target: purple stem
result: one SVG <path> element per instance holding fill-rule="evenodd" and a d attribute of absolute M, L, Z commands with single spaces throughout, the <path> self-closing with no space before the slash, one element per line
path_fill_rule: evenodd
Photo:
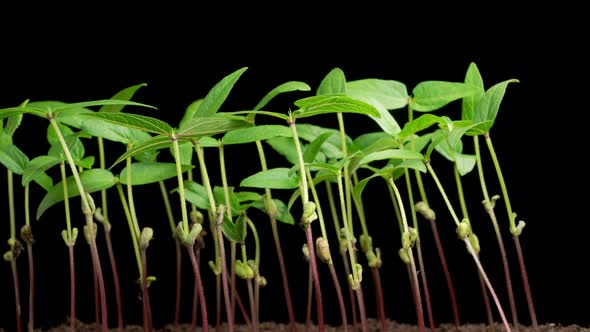
<path fill-rule="evenodd" d="M 73 245 L 68 245 L 69 257 L 70 279 L 70 332 L 76 332 L 75 324 L 76 320 L 76 314 L 75 305 L 76 307 L 75 298 L 75 282 L 76 284 L 75 277 L 75 267 L 74 256 Z"/>
<path fill-rule="evenodd" d="M 182 259 L 181 255 L 182 253 L 180 244 L 178 240 L 175 240 L 176 254 L 176 288 L 175 307 L 174 326 L 178 328 L 180 317 L 181 290 L 182 278 L 181 279 L 182 265 Z"/>
<path fill-rule="evenodd" d="M 386 320 L 384 300 L 382 287 L 380 275 L 378 268 L 374 267 L 371 269 L 375 290 L 376 299 L 377 315 L 381 323 L 382 331 L 387 331 L 387 325 Z"/>
<path fill-rule="evenodd" d="M 347 332 L 348 330 L 348 326 L 346 310 L 344 303 L 343 296 L 340 284 L 333 264 L 331 262 L 328 264 L 334 285 L 336 290 L 340 311 L 342 321 L 342 325 L 343 331 Z"/>
<path fill-rule="evenodd" d="M 208 332 L 209 330 L 207 310 L 206 302 L 204 294 L 204 290 L 202 284 L 199 266 L 194 252 L 192 247 L 187 247 L 190 257 L 193 269 L 195 280 L 197 284 L 198 289 L 199 293 L 199 297 L 201 304 L 202 324 L 204 332 Z"/>
<path fill-rule="evenodd" d="M 16 315 L 16 322 L 17 330 L 18 332 L 22 332 L 21 310 L 20 295 L 19 284 L 19 280 L 17 268 L 16 263 L 16 257 L 14 257 L 11 261 L 11 266 L 13 278 L 14 287 Z"/>
<path fill-rule="evenodd" d="M 530 313 L 533 331 L 538 331 L 538 324 L 535 311 L 531 293 L 530 286 L 529 282 L 523 255 L 520 243 L 518 236 L 513 237 L 515 244 L 519 263 L 521 272 L 521 276 L 523 281 L 525 293 L 527 301 L 527 305 Z"/>
<path fill-rule="evenodd" d="M 123 331 L 123 323 L 122 304 L 120 287 L 118 271 L 113 249 L 111 240 L 110 231 L 111 230 L 104 226 L 104 231 L 107 248 L 112 272 L 113 282 L 115 290 L 117 309 L 117 321 L 118 331 L 121 332 Z"/>
<path fill-rule="evenodd" d="M 317 314 L 318 324 L 318 332 L 324 332 L 324 324 L 323 309 L 322 296 L 317 266 L 316 257 L 313 239 L 310 226 L 307 226 L 305 230 L 307 242 L 309 248 L 311 267 L 314 278 L 313 278 L 315 293 Z"/>
<path fill-rule="evenodd" d="M 33 250 L 32 245 L 32 241 L 27 241 L 28 262 L 29 264 L 29 321 L 28 325 L 29 331 L 34 331 L 34 312 L 35 284 L 34 267 Z"/>
<path fill-rule="evenodd" d="M 143 319 L 143 327 L 145 332 L 152 332 L 152 324 L 151 309 L 150 304 L 148 287 L 147 280 L 147 264 L 146 249 L 141 249 L 142 273 L 142 285 Z"/>

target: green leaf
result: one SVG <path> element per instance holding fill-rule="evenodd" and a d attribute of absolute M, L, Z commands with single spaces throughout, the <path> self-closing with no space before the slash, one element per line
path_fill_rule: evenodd
<path fill-rule="evenodd" d="M 27 109 L 21 106 L 17 107 L 12 107 L 8 108 L 0 109 L 0 120 L 3 119 L 13 116 L 17 116 L 22 114 L 27 113 Z"/>
<path fill-rule="evenodd" d="M 451 102 L 466 97 L 471 96 L 477 93 L 478 89 L 468 84 L 457 82 L 435 81 L 426 81 L 418 84 L 412 91 L 413 96 L 410 100 L 410 105 L 413 110 L 421 112 L 429 112 L 441 108 Z"/>
<path fill-rule="evenodd" d="M 114 167 L 115 165 L 127 159 L 139 154 L 151 151 L 158 150 L 169 147 L 172 143 L 170 137 L 163 135 L 157 135 L 137 145 L 133 146 L 129 149 L 112 164 L 110 168 Z M 118 114 L 116 113 L 104 113 L 107 114 Z"/>
<path fill-rule="evenodd" d="M 199 99 L 188 105 L 179 124 L 179 126 L 181 126 L 187 121 L 194 117 L 197 110 L 203 99 Z"/>
<path fill-rule="evenodd" d="M 440 117 L 432 114 L 424 114 L 419 117 L 405 124 L 402 130 L 399 134 L 399 137 L 403 139 L 404 138 L 408 137 L 428 128 L 435 124 L 438 124 L 442 126 L 452 126 L 452 121 L 448 117 L 444 116 Z"/>
<path fill-rule="evenodd" d="M 208 136 L 227 132 L 236 129 L 252 126 L 252 124 L 241 117 L 224 115 L 219 115 L 215 116 L 199 117 L 194 117 L 184 122 L 178 130 L 178 136 L 191 137 Z"/>
<path fill-rule="evenodd" d="M 42 187 L 46 192 L 50 190 L 53 186 L 53 181 L 51 178 L 51 177 L 44 173 L 42 173 L 33 180 Z"/>
<path fill-rule="evenodd" d="M 422 160 L 423 158 L 421 153 L 409 150 L 393 149 L 384 150 L 375 152 L 368 154 L 361 158 L 358 165 L 363 165 L 368 164 L 374 161 L 380 160 L 397 159 L 413 159 Z"/>
<path fill-rule="evenodd" d="M 371 97 L 359 96 L 354 98 L 356 99 L 365 102 L 368 104 L 373 106 L 379 113 L 379 117 L 375 117 L 370 115 L 368 116 L 375 121 L 383 131 L 393 136 L 397 135 L 401 130 L 400 126 L 387 109 L 375 99 Z"/>
<path fill-rule="evenodd" d="M 18 115 L 9 116 L 7 119 L 6 125 L 4 126 L 3 131 L 9 136 L 13 136 L 16 130 L 20 125 L 22 121 L 23 115 L 24 114 L 16 114 Z"/>
<path fill-rule="evenodd" d="M 224 235 L 231 241 L 239 243 L 244 241 L 247 235 L 246 228 L 246 221 L 247 215 L 240 215 L 237 219 L 235 223 L 231 222 L 225 215 L 223 224 L 221 225 Z"/>
<path fill-rule="evenodd" d="M 80 161 L 84 158 L 85 150 L 82 142 L 79 138 L 80 133 L 71 133 L 73 134 L 64 135 L 64 140 L 69 151 L 73 159 L 76 163 Z M 48 155 L 54 156 L 65 160 L 64 151 L 60 141 L 54 141 L 51 146 L 48 152 Z M 48 127 L 48 137 L 55 135 L 52 127 Z M 71 132 L 69 129 L 65 131 L 62 127 L 59 131 L 64 131 L 67 133 Z"/>
<path fill-rule="evenodd" d="M 93 165 L 95 160 L 94 156 L 88 156 L 81 159 L 75 160 L 75 164 L 79 167 L 86 169 L 88 169 L 92 168 Z"/>
<path fill-rule="evenodd" d="M 240 186 L 245 187 L 279 189 L 291 189 L 298 188 L 299 184 L 298 177 L 297 175 L 290 175 L 290 168 L 273 168 L 267 170 L 261 171 L 247 177 L 241 181 Z"/>
<path fill-rule="evenodd" d="M 361 80 L 351 81 L 346 83 L 346 94 L 356 99 L 359 98 L 363 99 L 368 98 L 376 101 L 386 109 L 389 110 L 404 108 L 408 103 L 409 98 L 406 86 L 400 82 L 391 80 L 371 79 L 363 79 Z"/>
<path fill-rule="evenodd" d="M 235 115 L 241 115 L 246 114 L 248 120 L 252 120 L 254 117 L 254 115 L 259 115 L 257 114 L 269 116 L 281 119 L 285 121 L 289 121 L 289 116 L 285 114 L 260 110 L 243 110 L 245 111 L 225 112 L 222 114 Z"/>
<path fill-rule="evenodd" d="M 461 176 L 465 175 L 473 170 L 476 164 L 476 156 L 474 155 L 458 153 L 455 156 L 455 161 L 458 171 Z"/>
<path fill-rule="evenodd" d="M 192 165 L 192 157 L 194 153 L 194 145 L 190 142 L 183 142 L 179 144 L 180 160 L 181 165 Z M 174 150 L 173 146 L 170 146 L 169 149 L 170 154 L 174 159 Z"/>
<path fill-rule="evenodd" d="M 261 125 L 253 127 L 237 129 L 227 132 L 221 140 L 223 145 L 240 144 L 249 143 L 259 141 L 264 141 L 271 138 L 278 137 L 292 137 L 292 133 L 289 127 L 282 125 Z"/>
<path fill-rule="evenodd" d="M 56 165 L 60 163 L 61 159 L 54 156 L 46 155 L 42 156 L 39 156 L 32 159 L 24 170 L 21 183 L 24 187 L 32 181 L 37 179 L 43 175 L 45 171 Z"/>
<path fill-rule="evenodd" d="M 328 158 L 333 159 L 338 159 L 342 158 L 342 151 L 340 134 L 339 130 L 330 128 L 325 128 L 317 125 L 307 124 L 296 124 L 296 128 L 298 135 L 301 139 L 306 141 L 311 142 L 318 138 L 321 135 L 328 133 L 333 133 L 328 138 L 326 142 L 322 146 L 321 150 Z M 352 141 L 350 137 L 346 135 L 345 139 L 347 145 L 351 145 Z"/>
<path fill-rule="evenodd" d="M 116 184 L 116 178 L 110 171 L 102 169 L 91 169 L 80 173 L 80 178 L 84 190 L 90 193 L 107 189 Z M 63 181 L 61 181 L 54 185 L 46 194 L 42 200 L 37 210 L 36 216 L 37 221 L 47 209 L 56 204 L 64 200 Z M 67 178 L 66 182 L 68 190 L 68 197 L 72 198 L 80 195 L 73 176 Z"/>
<path fill-rule="evenodd" d="M 118 92 L 110 98 L 116 100 L 131 100 L 139 88 L 147 86 L 146 82 L 132 86 L 128 87 Z M 113 113 L 121 112 L 126 105 L 103 105 L 99 110 L 99 112 L 115 112 Z"/>
<path fill-rule="evenodd" d="M 286 224 L 293 225 L 295 224 L 294 218 L 289 211 L 288 207 L 281 200 L 277 199 L 272 199 L 277 209 L 276 219 L 281 222 Z M 252 201 L 250 205 L 254 208 L 258 209 L 266 214 L 266 209 L 264 203 L 264 198 L 262 195 L 259 200 Z"/>
<path fill-rule="evenodd" d="M 495 121 L 500 105 L 505 93 L 508 83 L 516 83 L 520 82 L 516 79 L 511 79 L 496 84 L 487 90 L 477 106 L 473 119 L 473 123 L 477 123 L 485 121 Z"/>
<path fill-rule="evenodd" d="M 131 185 L 141 185 L 153 183 L 176 177 L 177 176 L 175 163 L 152 162 L 135 162 L 131 164 Z M 128 167 L 126 167 L 119 173 L 119 182 L 125 185 L 127 184 L 127 177 Z M 184 173 L 193 167 L 190 165 L 183 165 L 181 169 Z"/>
<path fill-rule="evenodd" d="M 314 161 L 319 152 L 321 147 L 324 143 L 333 133 L 327 132 L 319 136 L 309 144 L 307 146 L 303 154 L 303 158 L 306 163 L 310 163 Z"/>
<path fill-rule="evenodd" d="M 72 103 L 68 103 L 57 101 L 47 101 L 31 102 L 26 105 L 26 112 L 42 117 L 46 117 L 47 113 L 51 113 L 56 114 L 67 111 L 78 110 L 81 108 L 85 108 L 95 106 L 102 106 L 109 105 L 113 106 L 118 105 L 125 105 L 155 108 L 155 107 L 148 105 L 126 100 L 121 100 L 107 99 L 105 100 L 100 100 Z"/>
<path fill-rule="evenodd" d="M 282 84 L 278 86 L 265 95 L 261 100 L 254 108 L 254 110 L 259 110 L 266 106 L 268 103 L 278 95 L 283 93 L 297 91 L 310 91 L 311 87 L 307 84 L 303 82 L 295 81 L 291 81 Z"/>
<path fill-rule="evenodd" d="M 163 135 L 171 135 L 174 129 L 167 123 L 152 117 L 127 113 L 118 113 L 95 112 L 84 114 L 84 116 L 97 118 L 112 123 L 127 127 L 141 130 L 147 132 Z"/>
<path fill-rule="evenodd" d="M 131 128 L 97 119 L 85 118 L 80 127 L 83 132 L 95 137 L 101 137 L 108 140 L 125 144 L 136 144 L 147 140 L 151 137 L 149 133 L 137 129 Z"/>
<path fill-rule="evenodd" d="M 375 173 L 359 181 L 358 183 L 353 186 L 353 194 L 355 198 L 357 201 L 361 201 L 362 192 L 363 192 L 366 186 L 370 180 L 376 177 L 381 176 L 381 174 L 377 173 Z"/>
<path fill-rule="evenodd" d="M 239 191 L 241 192 L 236 192 L 235 195 L 238 200 L 241 204 L 258 200 L 263 199 L 262 195 L 256 192 L 246 191 Z"/>
<path fill-rule="evenodd" d="M 185 200 L 193 204 L 198 208 L 204 210 L 209 210 L 210 207 L 207 190 L 204 186 L 196 182 L 192 181 L 184 181 L 185 195 Z M 178 191 L 178 188 L 171 190 L 172 193 Z"/>
<path fill-rule="evenodd" d="M 346 94 L 346 80 L 344 72 L 339 68 L 334 68 L 327 74 L 321 82 L 317 90 L 316 95 L 325 95 L 342 94 Z"/>
<path fill-rule="evenodd" d="M 207 136 L 202 136 L 204 137 L 199 137 L 197 141 L 197 144 L 202 147 L 205 148 L 209 147 L 210 148 L 218 148 L 220 144 L 218 140 L 214 138 Z"/>
<path fill-rule="evenodd" d="M 354 139 L 351 147 L 351 151 L 361 151 L 365 154 L 381 150 L 392 148 L 399 148 L 399 143 L 390 135 L 381 131 L 379 132 L 366 133 L 360 135 Z"/>
<path fill-rule="evenodd" d="M 243 73 L 243 72 L 249 68 L 244 67 L 225 77 L 213 87 L 199 105 L 193 116 L 196 117 L 207 117 L 216 114 L 219 109 L 226 99 L 231 91 L 234 85 Z"/>
<path fill-rule="evenodd" d="M 293 112 L 293 116 L 296 118 L 301 118 L 314 116 L 322 114 L 335 113 L 353 113 L 371 115 L 375 117 L 379 117 L 379 112 L 372 106 L 366 103 L 344 95 L 325 95 L 321 96 L 314 96 L 297 100 L 294 104 L 301 108 Z"/>
<path fill-rule="evenodd" d="M 0 164 L 1 164 L 12 172 L 16 174 L 22 175 L 29 162 L 29 158 L 15 145 L 9 145 L 0 147 Z"/>
<path fill-rule="evenodd" d="M 471 62 L 469 66 L 464 81 L 465 83 L 474 87 L 477 89 L 477 93 L 470 96 L 464 97 L 462 101 L 462 120 L 472 120 L 476 109 L 481 99 L 485 92 L 483 80 L 481 75 L 475 63 Z"/>
<path fill-rule="evenodd" d="M 270 145 L 273 150 L 282 155 L 286 158 L 289 163 L 294 165 L 298 163 L 298 158 L 296 150 L 295 145 L 292 138 L 282 137 L 276 137 L 271 139 L 266 140 L 266 143 Z"/>
<path fill-rule="evenodd" d="M 228 190 L 229 200 L 232 212 L 232 216 L 236 216 L 241 213 L 243 209 L 238 198 L 234 192 L 234 187 L 230 186 L 229 185 Z M 227 207 L 225 195 L 223 187 L 219 186 L 215 186 L 213 190 L 214 197 L 216 204 L 222 204 Z"/>

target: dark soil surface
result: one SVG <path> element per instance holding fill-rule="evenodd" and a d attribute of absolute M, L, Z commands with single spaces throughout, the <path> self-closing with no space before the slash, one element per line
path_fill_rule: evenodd
<path fill-rule="evenodd" d="M 573 325 L 564 326 L 559 324 L 544 324 L 539 326 L 537 332 L 580 332 L 578 331 L 590 332 L 590 328 Z M 460 332 L 478 332 L 505 331 L 504 327 L 500 324 L 495 325 L 492 330 L 489 326 L 482 324 L 466 324 L 461 326 Z M 393 321 L 388 321 L 388 331 L 405 332 L 418 332 L 418 327 L 414 325 L 400 324 Z M 260 332 L 289 331 L 289 324 L 279 324 L 271 322 L 260 323 Z M 177 327 L 170 325 L 158 329 L 154 329 L 154 332 L 187 332 L 191 331 L 191 325 L 183 324 Z M 97 332 L 95 324 L 78 323 L 77 328 L 77 332 Z M 379 321 L 372 319 L 368 319 L 368 332 L 381 331 Z M 454 325 L 442 324 L 436 330 L 436 332 L 457 331 Z M 124 332 L 143 332 L 143 327 L 134 325 L 125 327 Z M 69 325 L 57 326 L 45 331 L 52 332 L 56 332 L 69 331 Z M 234 331 L 237 332 L 251 332 L 250 328 L 246 325 L 236 325 Z M 325 332 L 343 331 L 343 327 L 325 326 Z M 213 327 L 209 328 L 211 332 L 224 332 L 228 330 L 226 325 L 222 325 L 218 331 Z M 532 332 L 533 330 L 527 326 L 520 326 L 519 332 Z M 302 332 L 306 331 L 305 324 L 297 324 L 297 329 Z M 310 326 L 309 332 L 317 331 L 317 326 Z M 113 332 L 118 331 L 115 327 L 108 330 Z M 202 327 L 198 326 L 197 331 L 202 331 Z M 1 327 L 0 332 L 5 332 Z M 348 331 L 353 332 L 351 327 Z"/>

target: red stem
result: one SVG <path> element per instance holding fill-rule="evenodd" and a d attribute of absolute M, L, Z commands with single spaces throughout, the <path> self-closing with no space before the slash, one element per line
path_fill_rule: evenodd
<path fill-rule="evenodd" d="M 530 286 L 528 279 L 528 276 L 521 247 L 519 237 L 513 237 L 515 244 L 519 263 L 521 272 L 521 276 L 523 281 L 525 293 L 527 301 L 527 305 L 530 313 L 532 326 L 534 331 L 538 331 L 538 324 L 535 311 L 531 293 Z"/>
<path fill-rule="evenodd" d="M 206 302 L 204 294 L 204 290 L 202 284 L 199 266 L 194 252 L 192 247 L 187 247 L 190 257 L 193 269 L 195 280 L 197 284 L 198 289 L 199 293 L 199 297 L 201 304 L 202 324 L 204 332 L 208 332 L 209 330 L 207 310 Z"/>
<path fill-rule="evenodd" d="M 174 326 L 178 328 L 180 317 L 181 290 L 182 280 L 181 276 L 182 268 L 182 253 L 180 244 L 178 240 L 175 240 L 176 254 L 176 290 L 175 305 Z"/>
<path fill-rule="evenodd" d="M 141 249 L 142 273 L 142 285 L 143 319 L 143 326 L 145 332 L 152 332 L 152 323 L 151 310 L 149 296 L 149 292 L 147 282 L 147 264 L 146 249 Z"/>
<path fill-rule="evenodd" d="M 343 331 L 347 332 L 348 330 L 348 326 L 346 310 L 344 303 L 343 296 L 340 284 L 333 264 L 331 262 L 328 264 L 332 278 L 335 288 L 337 295 L 340 311 L 342 321 L 342 325 Z"/>
<path fill-rule="evenodd" d="M 93 265 L 93 283 L 94 289 L 95 311 L 95 331 L 98 332 L 100 331 L 100 325 L 99 323 L 101 318 L 100 311 L 100 298 L 98 282 L 96 272 Z"/>
<path fill-rule="evenodd" d="M 437 250 L 447 285 L 451 302 L 454 320 L 455 326 L 458 331 L 460 327 L 460 323 L 458 307 L 454 288 L 453 283 L 449 270 L 445 255 L 439 235 L 435 219 L 429 219 Z"/>
<path fill-rule="evenodd" d="M 28 262 L 29 264 L 29 318 L 28 329 L 32 332 L 34 329 L 34 312 L 35 284 L 34 267 L 33 250 L 32 245 L 32 241 L 27 241 Z"/>
<path fill-rule="evenodd" d="M 357 332 L 358 321 L 356 303 L 356 299 L 351 284 L 347 282 L 351 306 L 351 310 L 353 323 L 353 330 Z M 341 252 L 341 255 L 343 262 L 346 277 L 347 276 L 351 274 L 351 272 L 348 259 L 345 252 Z"/>
<path fill-rule="evenodd" d="M 482 266 L 477 254 L 475 254 L 474 250 L 468 238 L 463 239 L 467 247 L 469 252 L 472 256 L 480 273 L 481 276 L 485 282 L 488 288 L 489 292 L 490 292 L 498 310 L 505 328 L 507 332 L 511 332 L 511 330 L 504 313 L 499 300 Z"/>
<path fill-rule="evenodd" d="M 308 265 L 309 266 L 308 271 L 308 287 L 306 317 L 306 324 L 305 331 L 308 332 L 310 331 L 311 319 L 311 314 L 313 286 L 312 287 L 313 281 L 313 276 L 311 264 L 310 262 Z"/>
<path fill-rule="evenodd" d="M 413 288 L 415 300 L 416 311 L 418 323 L 419 331 L 421 332 L 425 332 L 425 325 L 423 308 L 421 298 L 420 290 L 417 273 L 415 262 L 411 248 L 408 250 L 408 254 L 410 263 L 411 281 L 413 284 Z"/>
<path fill-rule="evenodd" d="M 510 306 L 513 323 L 514 328 L 515 332 L 519 330 L 519 325 L 515 301 L 513 292 L 513 288 L 511 280 L 511 275 L 509 267 L 508 262 L 507 256 L 505 248 L 499 229 L 496 222 L 494 222 L 494 226 L 496 233 L 497 240 L 500 252 L 504 270 L 504 275 L 506 283 L 506 288 Z"/>
<path fill-rule="evenodd" d="M 112 272 L 113 282 L 115 290 L 117 309 L 117 318 L 118 330 L 121 332 L 123 331 L 123 321 L 122 306 L 121 293 L 119 279 L 118 270 L 111 241 L 110 230 L 105 227 L 104 230 L 105 238 Z"/>
<path fill-rule="evenodd" d="M 199 300 L 198 291 L 198 287 L 197 283 L 194 283 L 193 291 L 192 312 L 191 328 L 190 331 L 195 332 L 197 327 L 198 313 L 198 304 Z"/>
<path fill-rule="evenodd" d="M 235 292 L 236 296 L 235 297 L 237 304 L 242 314 L 247 325 L 252 326 L 252 322 L 249 316 L 241 299 L 241 297 L 238 292 Z"/>
<path fill-rule="evenodd" d="M 322 296 L 317 266 L 316 257 L 313 239 L 310 226 L 307 226 L 305 230 L 307 242 L 309 248 L 312 271 L 314 278 L 313 278 L 315 293 L 317 314 L 318 324 L 318 332 L 324 332 L 324 324 L 323 309 Z"/>
<path fill-rule="evenodd" d="M 431 332 L 435 332 L 435 326 L 432 309 L 430 298 L 430 296 L 427 279 L 426 275 L 426 271 L 424 266 L 419 237 L 416 241 L 416 246 L 418 257 L 418 261 L 421 273 L 420 272 L 421 277 L 424 294 L 424 299 L 426 306 L 427 313 L 429 320 Z"/>
<path fill-rule="evenodd" d="M 255 304 L 254 300 L 253 285 L 252 286 L 253 281 L 252 279 L 248 279 L 246 280 L 249 298 L 251 315 L 252 319 L 252 328 L 254 332 L 258 332 L 259 330 L 258 324 Z"/>
<path fill-rule="evenodd" d="M 102 332 L 108 332 L 108 315 L 106 299 L 106 293 L 104 284 L 104 280 L 101 266 L 96 242 L 94 234 L 91 234 L 94 236 L 90 236 L 90 245 L 93 264 L 95 269 L 98 280 L 100 294 L 100 298 L 102 317 Z M 92 215 L 87 216 L 89 228 L 93 226 Z"/>
<path fill-rule="evenodd" d="M 228 275 L 226 262 L 225 249 L 222 231 L 220 222 L 218 223 L 216 229 L 217 227 L 217 232 L 218 242 L 220 253 L 222 273 L 222 282 L 224 297 L 226 312 L 226 314 L 228 321 L 229 332 L 233 332 L 234 326 L 233 316 L 231 313 L 231 304 L 229 290 L 228 279 Z"/>
<path fill-rule="evenodd" d="M 355 290 L 359 307 L 359 311 L 361 319 L 362 332 L 367 332 L 368 325 L 367 327 L 367 325 L 366 312 L 363 295 L 362 287 L 359 285 L 358 289 Z"/>
<path fill-rule="evenodd" d="M 382 287 L 380 275 L 378 268 L 374 267 L 371 270 L 373 279 L 376 303 L 377 311 L 377 317 L 380 319 L 382 331 L 387 331 L 387 325 L 386 320 L 384 300 Z"/>
<path fill-rule="evenodd" d="M 296 332 L 297 330 L 295 324 L 294 312 L 291 297 L 289 286 L 288 277 L 282 251 L 277 225 L 276 219 L 273 215 L 270 219 L 277 255 L 278 260 L 281 272 L 284 293 L 289 319 L 289 324 L 291 332 Z"/>
<path fill-rule="evenodd" d="M 482 276 L 478 270 L 478 278 L 480 282 L 480 285 L 484 302 L 485 308 L 489 326 L 493 330 L 494 321 L 490 302 L 486 286 Z"/>
<path fill-rule="evenodd" d="M 16 263 L 16 257 L 11 260 L 11 266 L 13 278 L 14 287 L 15 301 L 16 324 L 18 332 L 22 332 L 21 310 L 20 295 L 19 284 L 19 280 L 17 268 Z"/>
<path fill-rule="evenodd" d="M 75 324 L 76 320 L 75 299 L 75 293 L 76 295 L 75 288 L 75 265 L 74 256 L 73 245 L 68 245 L 69 257 L 70 279 L 70 332 L 76 332 Z"/>

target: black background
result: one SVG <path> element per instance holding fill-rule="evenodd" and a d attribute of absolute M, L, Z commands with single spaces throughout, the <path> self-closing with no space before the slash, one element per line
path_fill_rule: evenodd
<path fill-rule="evenodd" d="M 423 80 L 461 81 L 471 60 L 479 66 L 486 86 L 514 77 L 521 82 L 509 86 L 492 135 L 508 186 L 513 208 L 528 224 L 521 238 L 539 322 L 588 325 L 587 236 L 585 140 L 587 131 L 586 60 L 584 26 L 577 11 L 564 5 L 559 8 L 519 8 L 497 5 L 493 11 L 435 10 L 424 13 L 424 8 L 381 8 L 368 4 L 360 8 L 285 7 L 250 11 L 237 5 L 218 8 L 89 8 L 31 8 L 4 10 L 0 46 L 0 107 L 14 106 L 25 100 L 60 100 L 70 102 L 108 98 L 120 89 L 139 83 L 146 83 L 133 100 L 156 106 L 158 111 L 128 110 L 148 113 L 172 124 L 178 123 L 187 104 L 205 95 L 222 77 L 242 67 L 248 67 L 220 111 L 231 111 L 252 108 L 269 90 L 286 81 L 305 81 L 315 90 L 323 76 L 336 66 L 342 69 L 349 80 L 368 78 L 392 79 L 405 83 L 409 90 Z M 58 204 L 34 224 L 37 285 L 36 325 L 44 328 L 62 323 L 69 311 L 68 258 L 59 232 L 66 226 Z M 376 183 L 364 195 L 375 244 L 383 250 L 382 278 L 389 317 L 404 322 L 416 322 L 406 274 L 397 256 L 399 236 L 386 191 Z M 140 224 L 157 230 L 149 254 L 149 271 L 159 279 L 150 289 L 155 322 L 159 327 L 173 318 L 174 249 L 157 188 L 137 188 Z M 463 322 L 484 322 L 485 316 L 474 266 L 455 234 L 452 221 L 431 182 L 427 181 L 455 284 Z M 111 205 L 114 240 L 124 297 L 126 323 L 141 323 L 141 305 L 135 280 L 137 273 L 127 228 L 115 200 Z M 472 173 L 464 179 L 474 226 L 482 244 L 482 258 L 508 315 L 509 310 L 495 237 L 482 207 L 476 176 Z M 263 215 L 256 220 L 263 243 L 262 271 L 270 282 L 262 292 L 262 320 L 287 321 L 270 229 Z M 297 319 L 304 321 L 308 270 L 299 252 L 305 236 L 298 226 L 279 225 L 287 262 Z M 452 321 L 447 294 L 429 228 L 422 225 L 423 248 L 437 323 Z M 91 267 L 87 248 L 81 237 L 76 245 L 77 265 L 78 317 L 86 322 L 94 319 Z M 30 157 L 46 152 L 45 121 L 28 116 L 14 140 Z M 255 150 L 227 148 L 229 183 L 236 186 L 243 177 L 259 170 Z M 520 322 L 530 324 L 513 244 L 507 233 L 503 203 L 497 209 L 511 266 Z M 14 330 L 13 291 L 9 263 L 0 267 L 0 327 Z M 339 316 L 327 269 L 321 270 L 327 323 L 339 323 Z M 183 321 L 189 322 L 193 275 L 185 258 Z M 379 129 L 374 123 L 351 115 L 346 128 L 351 136 Z M 209 303 L 210 321 L 214 321 L 214 282 L 206 264 L 202 264 Z M 26 320 L 27 266 L 24 254 L 19 260 L 23 316 Z M 0 207 L 0 238 L 9 238 L 8 211 L 5 199 Z M 107 288 L 112 295 L 112 284 L 101 232 L 98 240 Z M 368 316 L 375 317 L 370 276 L 367 270 L 364 283 Z M 440 158 L 435 165 L 454 199 L 449 166 Z M 273 100 L 274 110 L 286 112 L 294 99 L 308 94 L 295 94 Z M 213 150 L 208 158 L 214 184 L 221 184 Z M 22 225 L 22 192 L 17 190 L 17 222 Z M 287 164 L 281 157 L 271 153 L 270 168 Z M 488 181 L 490 193 L 500 193 L 491 172 Z M 109 319 L 115 323 L 114 298 L 110 295 Z M 335 128 L 335 120 L 322 116 L 317 122 Z M 42 198 L 40 190 L 32 190 L 32 203 Z M 82 219 L 74 211 L 74 225 L 82 227 Z M 448 112 L 459 111 L 459 103 L 448 106 Z M 276 192 L 277 196 L 288 199 L 288 193 Z"/>

